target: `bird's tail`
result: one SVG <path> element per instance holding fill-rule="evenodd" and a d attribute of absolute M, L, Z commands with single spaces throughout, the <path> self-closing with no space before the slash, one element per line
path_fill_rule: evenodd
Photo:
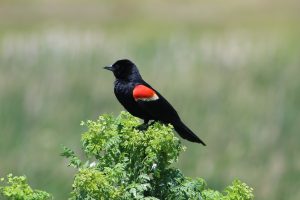
<path fill-rule="evenodd" d="M 177 123 L 172 124 L 174 125 L 173 126 L 177 133 L 183 138 L 189 141 L 197 143 L 200 143 L 205 146 L 207 145 L 197 136 L 182 122 L 181 121 Z"/>

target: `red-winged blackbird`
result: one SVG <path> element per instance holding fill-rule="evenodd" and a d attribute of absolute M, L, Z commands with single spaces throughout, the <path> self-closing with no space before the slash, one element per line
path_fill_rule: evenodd
<path fill-rule="evenodd" d="M 172 106 L 161 94 L 154 89 L 147 83 L 143 80 L 135 64 L 128 60 L 124 59 L 116 61 L 113 65 L 104 67 L 106 69 L 112 71 L 116 79 L 114 83 L 114 92 L 116 96 L 119 101 L 125 108 L 128 112 L 135 116 L 144 120 L 144 125 L 147 125 L 150 120 L 159 121 L 165 124 L 172 124 L 174 128 L 181 137 L 188 140 L 192 142 L 200 143 L 204 145 L 206 144 L 194 134 L 181 120 L 175 109 Z"/>

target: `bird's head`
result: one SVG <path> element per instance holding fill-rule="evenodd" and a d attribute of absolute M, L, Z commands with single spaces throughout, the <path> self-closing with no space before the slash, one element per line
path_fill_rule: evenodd
<path fill-rule="evenodd" d="M 141 77 L 137 68 L 135 64 L 129 60 L 127 59 L 123 59 L 117 61 L 113 64 L 109 66 L 105 66 L 104 69 L 111 70 L 116 78 L 116 79 L 129 80 L 141 79 Z"/>

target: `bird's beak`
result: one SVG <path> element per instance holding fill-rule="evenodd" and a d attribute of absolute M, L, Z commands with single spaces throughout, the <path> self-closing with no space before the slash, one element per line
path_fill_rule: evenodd
<path fill-rule="evenodd" d="M 104 69 L 111 71 L 113 71 L 113 69 L 111 65 L 109 66 L 105 66 Z"/>

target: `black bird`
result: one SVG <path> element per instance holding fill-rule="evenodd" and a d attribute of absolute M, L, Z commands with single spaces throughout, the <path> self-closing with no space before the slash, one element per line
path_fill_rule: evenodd
<path fill-rule="evenodd" d="M 189 141 L 203 144 L 205 146 L 207 145 L 191 131 L 181 120 L 177 112 L 167 100 L 158 92 L 154 89 L 147 83 L 143 80 L 135 64 L 127 59 L 122 59 L 124 60 L 119 60 L 110 66 L 103 67 L 106 69 L 112 71 L 116 79 L 114 83 L 114 91 L 115 95 L 119 101 L 124 107 L 128 112 L 135 116 L 144 120 L 144 125 L 148 125 L 149 120 L 159 121 L 165 124 L 172 124 L 177 133 L 183 138 Z"/>

